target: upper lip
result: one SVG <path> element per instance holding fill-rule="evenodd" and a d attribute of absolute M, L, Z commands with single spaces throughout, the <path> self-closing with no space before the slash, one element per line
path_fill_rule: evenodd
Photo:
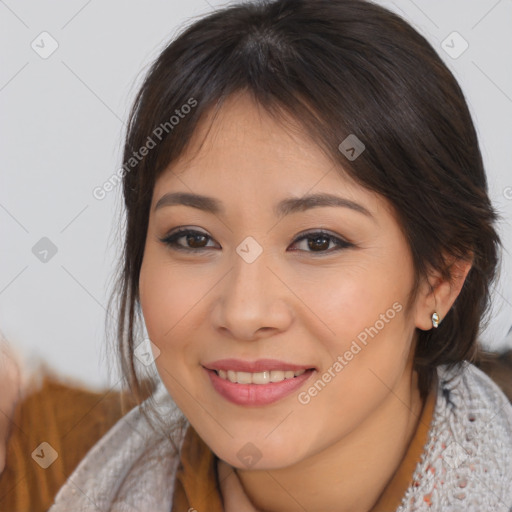
<path fill-rule="evenodd" d="M 230 370 L 244 372 L 254 373 L 258 372 L 278 370 L 289 371 L 307 370 L 314 368 L 310 365 L 304 365 L 294 364 L 274 359 L 260 359 L 253 361 L 244 361 L 244 360 L 229 358 L 206 363 L 203 366 L 208 369 L 213 370 L 222 370 L 226 371 Z"/>

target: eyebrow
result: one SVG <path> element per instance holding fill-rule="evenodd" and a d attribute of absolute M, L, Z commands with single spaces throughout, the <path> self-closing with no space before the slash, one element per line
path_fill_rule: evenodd
<path fill-rule="evenodd" d="M 275 206 L 274 211 L 277 217 L 282 217 L 294 213 L 318 207 L 344 207 L 368 216 L 372 217 L 371 213 L 363 206 L 351 200 L 327 193 L 318 193 L 296 198 L 293 197 L 282 200 Z M 166 206 L 183 205 L 196 208 L 216 215 L 224 213 L 224 209 L 220 201 L 212 197 L 184 192 L 177 192 L 173 193 L 167 193 L 160 198 L 154 208 L 154 212 Z"/>

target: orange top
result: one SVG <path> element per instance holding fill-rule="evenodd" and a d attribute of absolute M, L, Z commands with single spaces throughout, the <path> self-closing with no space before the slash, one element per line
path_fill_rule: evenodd
<path fill-rule="evenodd" d="M 190 425 L 185 435 L 182 448 L 180 465 L 176 474 L 176 479 L 172 512 L 182 512 L 190 509 L 199 511 L 204 510 L 211 512 L 224 512 L 222 495 L 220 489 L 217 465 L 218 458 L 204 442 Z M 422 455 L 423 448 L 427 441 L 429 429 L 433 416 L 437 393 L 437 381 L 436 379 L 423 406 L 416 431 L 410 443 L 400 464 L 383 492 L 370 512 L 392 512 L 398 508 L 407 489 L 411 485 L 413 473 Z"/>
<path fill-rule="evenodd" d="M 13 415 L 10 435 L 6 452 L 6 466 L 0 477 L 0 512 L 45 512 L 50 507 L 57 492 L 92 446 L 125 414 L 138 403 L 126 392 L 105 389 L 101 391 L 95 391 L 44 368 L 39 375 L 37 372 L 28 387 L 26 396 L 18 404 Z"/>

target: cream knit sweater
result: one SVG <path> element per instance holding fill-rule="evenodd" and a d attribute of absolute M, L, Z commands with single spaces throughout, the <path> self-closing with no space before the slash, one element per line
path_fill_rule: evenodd
<path fill-rule="evenodd" d="M 512 512 L 512 405 L 494 382 L 475 366 L 465 363 L 457 369 L 448 370 L 446 366 L 438 367 L 438 390 L 432 423 L 421 459 L 414 472 L 413 480 L 396 512 Z M 179 460 L 166 436 L 151 428 L 138 406 L 119 421 L 90 451 L 59 492 L 49 512 L 90 511 L 133 512 L 171 512 L 174 487 L 174 477 Z M 186 421 L 169 396 L 164 386 L 160 383 L 155 396 L 158 414 L 170 422 Z M 183 428 L 175 441 L 180 447 L 184 436 Z"/>

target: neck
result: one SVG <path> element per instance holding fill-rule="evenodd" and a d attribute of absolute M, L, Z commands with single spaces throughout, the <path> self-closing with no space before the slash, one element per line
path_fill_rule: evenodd
<path fill-rule="evenodd" d="M 404 373 L 402 378 L 377 409 L 347 436 L 325 450 L 292 466 L 275 470 L 237 470 L 244 491 L 257 510 L 267 512 L 300 512 L 307 511 L 338 512 L 370 512 L 397 469 L 417 428 L 423 405 L 417 384 L 417 374 L 409 367 Z"/>

